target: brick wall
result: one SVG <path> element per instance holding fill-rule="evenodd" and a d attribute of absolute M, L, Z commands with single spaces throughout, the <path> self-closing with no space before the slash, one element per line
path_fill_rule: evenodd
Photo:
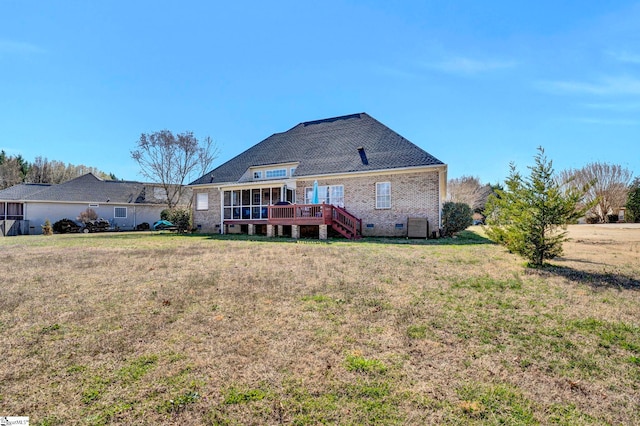
<path fill-rule="evenodd" d="M 318 185 L 344 185 L 345 209 L 362 219 L 364 236 L 391 236 L 402 237 L 407 235 L 407 221 L 408 217 L 427 218 L 429 223 L 429 233 L 438 228 L 439 212 L 439 171 L 426 171 L 422 172 L 402 172 L 373 176 L 360 176 L 325 179 L 318 179 Z M 194 188 L 194 226 L 200 225 L 201 232 L 218 233 L 221 221 L 220 210 L 220 194 L 217 188 Z M 391 182 L 391 209 L 376 209 L 376 185 L 380 182 Z M 304 203 L 304 187 L 313 187 L 313 180 L 298 179 L 297 183 L 296 196 L 298 203 Z M 209 209 L 203 211 L 195 210 L 197 193 L 208 192 Z M 367 224 L 374 226 L 367 228 Z"/>
<path fill-rule="evenodd" d="M 217 188 L 202 189 L 198 188 L 194 188 L 193 193 L 193 203 L 194 207 L 193 222 L 195 227 L 200 226 L 200 231 L 206 233 L 219 233 L 220 229 L 219 226 L 221 222 L 220 209 L 220 193 Z M 204 192 L 208 193 L 208 210 L 196 210 L 195 208 L 197 197 L 196 193 L 202 193 Z"/>
<path fill-rule="evenodd" d="M 366 176 L 330 179 L 318 179 L 318 185 L 344 185 L 344 197 L 345 209 L 362 219 L 364 236 L 394 236 L 401 237 L 407 235 L 407 217 L 427 218 L 429 223 L 429 234 L 439 226 L 439 175 L 438 171 L 399 173 L 374 176 Z M 380 182 L 391 182 L 391 209 L 376 209 L 376 185 Z M 299 203 L 304 203 L 304 187 L 313 187 L 313 180 L 305 180 L 299 179 L 297 183 L 296 197 Z M 367 227 L 368 223 L 374 227 Z"/>

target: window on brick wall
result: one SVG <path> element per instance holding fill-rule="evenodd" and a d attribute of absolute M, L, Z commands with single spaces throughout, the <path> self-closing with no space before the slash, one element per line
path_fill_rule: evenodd
<path fill-rule="evenodd" d="M 391 209 L 391 199 L 390 182 L 380 182 L 376 184 L 376 209 Z"/>
<path fill-rule="evenodd" d="M 318 200 L 320 204 L 324 203 L 331 204 L 341 207 L 344 207 L 344 185 L 332 185 L 330 186 L 318 186 Z M 305 204 L 310 204 L 313 197 L 313 187 L 305 187 Z"/>
<path fill-rule="evenodd" d="M 208 193 L 197 193 L 196 198 L 196 210 L 208 210 L 209 206 L 208 201 Z"/>

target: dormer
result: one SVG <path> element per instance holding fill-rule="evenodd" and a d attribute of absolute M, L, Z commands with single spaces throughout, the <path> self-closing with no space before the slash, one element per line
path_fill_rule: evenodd
<path fill-rule="evenodd" d="M 244 181 L 266 181 L 288 179 L 294 177 L 296 169 L 299 163 L 297 162 L 284 163 L 267 165 L 253 166 L 248 169 L 241 180 Z"/>

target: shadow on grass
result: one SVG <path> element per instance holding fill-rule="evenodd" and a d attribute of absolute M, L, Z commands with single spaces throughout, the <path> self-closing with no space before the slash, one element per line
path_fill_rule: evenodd
<path fill-rule="evenodd" d="M 489 244 L 494 244 L 494 242 L 485 237 L 472 231 L 466 230 L 459 233 L 454 237 L 434 239 L 420 239 L 398 238 L 369 237 L 361 239 L 358 242 L 386 244 L 398 244 L 421 245 L 466 245 Z"/>
<path fill-rule="evenodd" d="M 364 237 L 359 240 L 350 240 L 343 238 L 330 238 L 327 240 L 323 240 L 303 238 L 299 239 L 293 239 L 289 237 L 269 237 L 261 235 L 233 234 L 183 234 L 187 237 L 205 237 L 212 240 L 229 241 L 248 241 L 278 243 L 324 244 L 341 243 L 364 244 L 411 245 L 463 245 L 494 244 L 492 241 L 472 231 L 462 231 L 455 237 L 451 238 L 429 239 L 416 239 L 384 237 Z"/>
<path fill-rule="evenodd" d="M 174 238 L 178 237 L 187 238 L 206 239 L 222 241 L 245 241 L 275 243 L 327 244 L 338 243 L 367 244 L 402 245 L 436 245 L 440 246 L 461 245 L 495 244 L 490 240 L 474 231 L 466 230 L 451 238 L 427 239 L 416 239 L 392 237 L 364 237 L 359 240 L 350 240 L 339 237 L 331 238 L 324 240 L 309 238 L 294 239 L 289 237 L 268 237 L 264 235 L 228 234 L 180 233 L 168 231 L 135 231 L 111 232 L 88 234 L 95 238 L 110 239 L 133 239 L 153 237 L 166 238 Z"/>
<path fill-rule="evenodd" d="M 601 273 L 584 271 L 564 266 L 552 265 L 548 264 L 542 268 L 530 270 L 532 274 L 538 274 L 541 276 L 559 276 L 574 282 L 588 285 L 594 288 L 613 288 L 640 291 L 640 280 L 625 275 L 606 272 Z"/>

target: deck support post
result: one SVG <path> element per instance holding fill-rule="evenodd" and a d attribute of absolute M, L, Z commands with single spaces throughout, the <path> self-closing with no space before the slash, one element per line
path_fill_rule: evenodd
<path fill-rule="evenodd" d="M 255 225 L 253 224 L 248 224 L 248 235 L 255 235 Z"/>
<path fill-rule="evenodd" d="M 292 225 L 291 228 L 291 235 L 293 239 L 299 239 L 300 237 L 300 226 L 298 225 Z"/>
<path fill-rule="evenodd" d="M 268 224 L 267 225 L 267 237 L 274 237 L 274 225 Z"/>
<path fill-rule="evenodd" d="M 277 225 L 277 236 L 279 237 L 283 237 L 284 235 L 284 226 L 282 225 Z"/>
<path fill-rule="evenodd" d="M 326 240 L 328 237 L 328 225 L 324 224 L 323 225 L 319 225 L 319 239 L 322 240 Z"/>

